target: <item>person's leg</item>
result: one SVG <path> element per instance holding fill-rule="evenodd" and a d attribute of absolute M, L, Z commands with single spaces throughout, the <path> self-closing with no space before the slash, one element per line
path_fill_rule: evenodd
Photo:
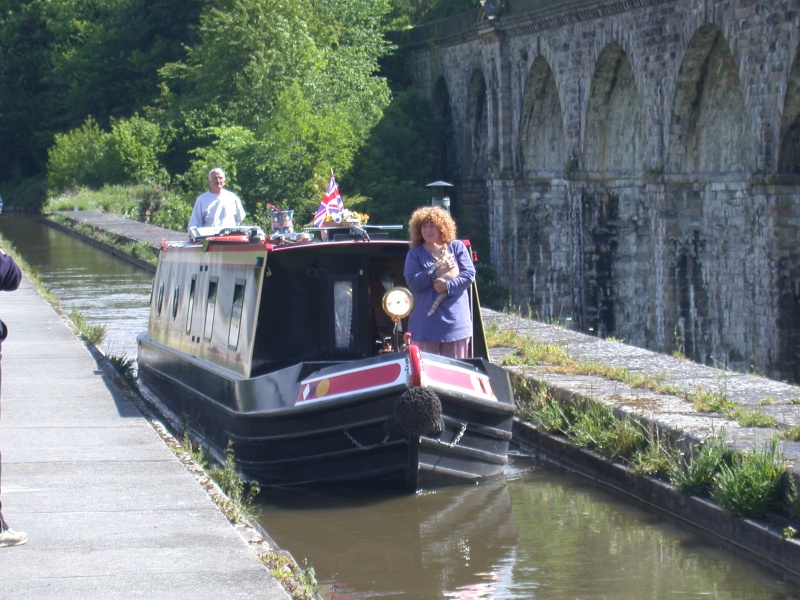
<path fill-rule="evenodd" d="M 2 455 L 0 451 L 0 534 L 8 528 L 3 518 L 2 513 Z M 0 368 L 0 390 L 2 386 L 1 381 L 2 376 L 1 373 L 1 365 Z M 1 401 L 0 403 L 0 416 L 1 414 Z"/>
<path fill-rule="evenodd" d="M 418 346 L 421 351 L 459 359 L 469 358 L 469 347 L 471 338 L 465 338 L 460 340 L 456 340 L 451 342 L 434 342 L 415 340 L 412 342 Z"/>
<path fill-rule="evenodd" d="M 442 354 L 441 349 L 442 344 L 439 342 L 433 342 L 421 340 L 412 340 L 413 344 L 417 345 L 420 351 L 429 353 L 438 354 Z"/>
<path fill-rule="evenodd" d="M 0 548 L 21 545 L 27 543 L 27 535 L 22 532 L 11 530 L 3 519 L 2 512 L 2 505 L 0 502 Z M 2 457 L 0 454 L 0 482 L 2 479 Z M 1 369 L 0 371 L 0 389 L 1 387 Z M 0 487 L 0 494 L 1 492 L 1 485 Z"/>
<path fill-rule="evenodd" d="M 457 359 L 464 359 L 469 357 L 469 344 L 470 338 L 466 338 L 462 339 L 449 342 L 445 342 L 441 343 L 441 355 L 451 357 Z"/>

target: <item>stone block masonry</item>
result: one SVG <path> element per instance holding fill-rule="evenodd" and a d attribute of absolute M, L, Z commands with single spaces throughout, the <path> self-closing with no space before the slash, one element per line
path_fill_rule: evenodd
<path fill-rule="evenodd" d="M 800 251 L 796 250 L 800 221 L 800 64 L 798 60 L 800 0 L 752 2 L 748 0 L 656 0 L 572 2 L 513 0 L 490 21 L 479 12 L 421 27 L 409 34 L 407 69 L 415 84 L 431 95 L 438 118 L 448 120 L 452 138 L 441 143 L 446 162 L 441 177 L 453 182 L 452 209 L 463 235 L 470 238 L 511 290 L 513 302 L 546 321 L 557 321 L 594 335 L 609 336 L 664 353 L 677 350 L 699 362 L 761 373 L 780 380 L 800 382 Z"/>

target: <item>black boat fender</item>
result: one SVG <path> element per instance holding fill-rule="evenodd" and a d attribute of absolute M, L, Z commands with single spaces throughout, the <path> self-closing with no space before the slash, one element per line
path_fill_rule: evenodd
<path fill-rule="evenodd" d="M 406 436 L 412 438 L 420 436 L 439 437 L 444 430 L 445 426 L 442 416 L 442 407 L 441 402 L 437 394 L 429 388 L 415 387 L 405 391 L 395 402 L 393 413 L 385 420 L 384 427 L 387 434 L 392 437 Z"/>

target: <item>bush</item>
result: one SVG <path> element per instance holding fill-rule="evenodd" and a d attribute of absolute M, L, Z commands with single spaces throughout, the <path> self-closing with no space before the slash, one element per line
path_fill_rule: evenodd
<path fill-rule="evenodd" d="M 159 160 L 160 155 L 167 150 L 168 138 L 159 125 L 134 115 L 131 119 L 114 121 L 110 133 L 103 131 L 92 117 L 87 118 L 82 126 L 63 134 L 57 134 L 48 154 L 47 180 L 51 194 L 58 194 L 70 189 L 81 187 L 98 189 L 106 185 L 134 183 L 167 183 L 169 176 Z"/>
<path fill-rule="evenodd" d="M 82 126 L 69 132 L 55 135 L 54 143 L 48 151 L 47 182 L 51 193 L 58 194 L 72 188 L 83 186 L 98 188 L 106 183 L 106 175 L 103 171 L 103 162 L 109 147 L 109 134 L 102 131 L 97 123 L 92 117 L 88 117 Z"/>
<path fill-rule="evenodd" d="M 107 173 L 107 183 L 167 183 L 170 178 L 161 163 L 158 157 L 166 151 L 168 144 L 168 137 L 159 125 L 134 115 L 131 119 L 114 121 L 108 141 L 108 148 L 102 171 Z"/>
<path fill-rule="evenodd" d="M 160 199 L 157 205 L 151 208 L 151 222 L 157 226 L 176 231 L 186 231 L 193 208 L 193 201 L 190 201 L 176 194 L 167 194 Z"/>
<path fill-rule="evenodd" d="M 47 184 L 45 176 L 37 176 L 20 179 L 12 179 L 4 181 L 0 186 L 0 197 L 2 197 L 4 205 L 4 211 L 10 211 L 13 209 L 34 212 L 38 212 L 47 200 Z"/>

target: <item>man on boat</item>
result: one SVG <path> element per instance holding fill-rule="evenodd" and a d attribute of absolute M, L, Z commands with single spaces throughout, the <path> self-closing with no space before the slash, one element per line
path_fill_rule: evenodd
<path fill-rule="evenodd" d="M 226 181 L 225 172 L 217 166 L 209 172 L 208 181 L 209 191 L 200 195 L 196 200 L 192 214 L 188 224 L 189 232 L 194 227 L 209 227 L 222 228 L 239 226 L 244 219 L 246 213 L 238 196 L 234 193 L 224 188 Z"/>

